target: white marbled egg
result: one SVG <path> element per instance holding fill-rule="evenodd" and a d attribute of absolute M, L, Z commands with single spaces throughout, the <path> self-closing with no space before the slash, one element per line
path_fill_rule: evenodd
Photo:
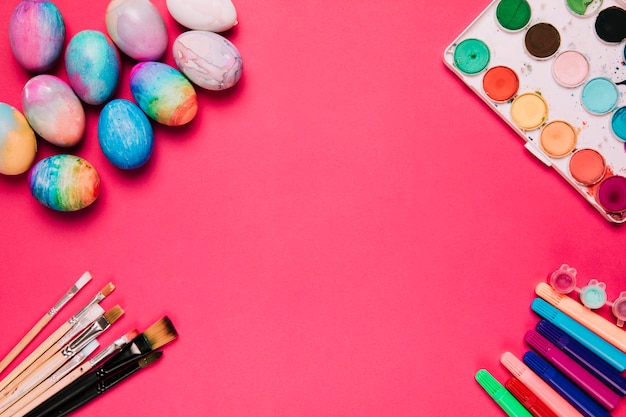
<path fill-rule="evenodd" d="M 231 0 L 167 0 L 166 3 L 168 11 L 177 22 L 190 29 L 205 30 L 215 32 L 222 32 L 227 30 L 234 26 L 237 22 L 237 15 L 235 7 Z"/>
<path fill-rule="evenodd" d="M 119 49 L 131 58 L 141 61 L 152 61 L 160 59 L 167 49 L 168 35 L 164 21 L 158 9 L 148 0 L 112 0 L 109 4 L 106 11 L 105 20 L 108 34 Z"/>
<path fill-rule="evenodd" d="M 202 88 L 210 90 L 223 90 L 231 87 L 238 82 L 242 74 L 242 59 L 239 52 L 232 42 L 217 33 L 196 30 L 184 32 L 177 37 L 172 47 L 172 51 L 176 64 L 183 74 L 196 85 Z"/>

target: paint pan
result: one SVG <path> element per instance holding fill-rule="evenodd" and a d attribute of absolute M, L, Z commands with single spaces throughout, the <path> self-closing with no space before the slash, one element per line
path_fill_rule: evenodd
<path fill-rule="evenodd" d="M 604 176 L 606 172 L 606 162 L 601 153 L 593 149 L 587 148 L 576 151 L 571 157 L 569 163 L 569 171 L 573 178 L 580 184 L 586 186 L 591 186 L 597 184 Z"/>
<path fill-rule="evenodd" d="M 453 39 L 443 53 L 444 62 L 454 74 L 518 135 L 526 149 L 545 164 L 553 169 L 609 222 L 626 223 L 626 186 L 626 88 L 626 47 L 626 0 L 492 0 L 465 29 Z M 521 187 L 525 178 L 519 178 Z"/>
<path fill-rule="evenodd" d="M 590 66 L 585 56 L 581 52 L 574 50 L 566 50 L 561 53 L 554 59 L 552 67 L 552 74 L 556 82 L 562 86 L 568 88 L 574 88 L 583 84 L 589 76 Z"/>
<path fill-rule="evenodd" d="M 488 70 L 483 77 L 483 90 L 490 99 L 497 103 L 501 103 L 509 101 L 518 93 L 519 85 L 519 79 L 517 73 L 511 68 L 504 66 L 495 66 Z"/>

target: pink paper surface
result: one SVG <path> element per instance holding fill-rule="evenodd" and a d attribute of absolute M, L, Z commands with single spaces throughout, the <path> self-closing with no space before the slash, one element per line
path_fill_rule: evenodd
<path fill-rule="evenodd" d="M 102 194 L 93 206 L 76 213 L 58 213 L 41 206 L 28 192 L 27 175 L 0 178 L 1 237 L 0 242 L 0 356 L 4 355 L 87 269 L 95 278 L 34 342 L 40 342 L 110 280 L 117 290 L 101 304 L 107 309 L 119 303 L 126 313 L 102 338 L 103 345 L 133 328 L 142 331 L 164 315 L 171 317 L 180 337 L 165 348 L 162 360 L 74 414 L 78 416 L 178 415 L 195 416 L 489 416 L 504 415 L 473 379 L 477 369 L 486 368 L 503 383 L 509 375 L 498 359 L 505 350 L 520 356 L 527 350 L 522 337 L 539 319 L 530 310 L 535 285 L 564 262 L 576 267 L 583 282 L 593 277 L 605 282 L 611 301 L 625 288 L 624 228 L 607 222 L 558 176 L 523 149 L 523 142 L 442 64 L 443 49 L 489 4 L 453 1 L 424 4 L 411 1 L 290 2 L 238 0 L 239 25 L 224 34 L 242 53 L 245 73 L 236 88 L 221 92 L 199 91 L 200 112 L 192 124 L 175 129 L 155 125 L 156 149 L 147 166 L 129 173 L 113 167 L 101 153 L 96 134 L 99 107 L 87 106 L 88 132 L 80 145 L 65 151 L 40 141 L 37 159 L 66 151 L 87 158 L 102 175 Z M 20 108 L 20 91 L 30 75 L 20 68 L 11 54 L 6 27 L 16 0 L 0 1 L 0 100 Z M 82 29 L 104 30 L 105 1 L 56 0 L 67 24 L 68 38 Z M 154 0 L 169 27 L 170 43 L 183 29 L 168 15 L 164 0 Z M 125 57 L 118 97 L 130 98 L 128 78 L 133 61 Z M 62 63 L 51 72 L 66 79 Z M 623 403 L 612 415 L 626 416 Z M 174 65 L 169 50 L 163 61 Z M 600 313 L 613 320 L 605 307 Z"/>

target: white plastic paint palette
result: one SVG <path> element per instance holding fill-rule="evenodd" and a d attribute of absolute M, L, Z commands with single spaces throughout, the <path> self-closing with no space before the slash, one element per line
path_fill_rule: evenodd
<path fill-rule="evenodd" d="M 444 50 L 444 63 L 524 140 L 526 148 L 548 166 L 553 168 L 610 222 L 626 223 L 626 96 L 626 74 L 625 53 L 626 21 L 620 20 L 618 33 L 604 33 L 602 26 L 607 19 L 626 16 L 626 2 L 618 0 L 495 0 Z M 609 22 L 606 26 L 610 32 L 613 25 Z"/>

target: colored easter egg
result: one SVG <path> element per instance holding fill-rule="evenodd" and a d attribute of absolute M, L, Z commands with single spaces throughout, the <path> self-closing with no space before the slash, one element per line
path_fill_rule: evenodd
<path fill-rule="evenodd" d="M 28 71 L 39 73 L 50 69 L 61 55 L 65 40 L 66 29 L 62 15 L 55 4 L 46 0 L 23 0 L 15 7 L 9 21 L 9 33 L 10 45 L 14 55 L 19 64 Z"/>
<path fill-rule="evenodd" d="M 121 64 L 119 54 L 115 46 L 104 33 L 94 30 L 83 30 L 72 37 L 67 47 L 65 55 L 65 63 L 69 83 L 80 99 L 89 104 L 96 105 L 103 104 L 113 95 L 118 84 Z"/>
<path fill-rule="evenodd" d="M 63 147 L 75 146 L 82 139 L 85 129 L 85 114 L 82 103 L 68 84 L 56 76 L 45 74 L 41 74 L 30 79 L 25 85 L 22 92 L 22 107 L 29 123 L 38 135 L 52 144 Z"/>
<path fill-rule="evenodd" d="M 203 30 L 215 32 L 222 32 L 227 30 L 234 26 L 237 22 L 237 15 L 235 7 L 231 0 L 167 0 L 166 3 L 167 8 L 172 17 L 180 24 L 190 29 Z"/>
<path fill-rule="evenodd" d="M 107 7 L 105 18 L 107 32 L 113 41 L 121 51 L 130 57 L 140 61 L 155 61 L 162 57 L 167 48 L 168 40 L 168 35 L 164 20 L 156 7 L 148 0 L 112 0 Z"/>
<path fill-rule="evenodd" d="M 154 143 L 153 129 L 145 113 L 131 101 L 120 99 L 110 101 L 104 106 L 100 114 L 98 124 L 98 138 L 100 146 L 104 154 L 111 163 L 117 167 L 124 169 L 131 169 L 139 167 L 146 163 L 152 154 Z"/>
<path fill-rule="evenodd" d="M 0 173 L 6 175 L 16 175 L 24 173 L 28 170 L 34 161 L 37 149 L 37 144 L 35 134 L 22 113 L 11 105 L 4 103 L 0 103 Z"/>
<path fill-rule="evenodd" d="M 59 154 L 42 159 L 33 166 L 29 176 L 29 184 L 31 192 L 34 198 L 45 206 L 58 211 L 77 211 L 90 205 L 98 198 L 100 191 L 100 178 L 94 167 L 86 160 L 77 156 L 66 154 Z"/>
<path fill-rule="evenodd" d="M 131 93 L 141 109 L 151 118 L 159 123 L 170 126 L 178 126 L 183 125 L 191 121 L 197 113 L 198 108 L 197 97 L 194 87 L 184 75 L 173 67 L 163 63 L 150 61 L 136 64 L 131 71 L 130 78 L 130 85 Z"/>
<path fill-rule="evenodd" d="M 192 30 L 180 34 L 176 39 L 172 47 L 174 59 L 178 68 L 196 85 L 207 90 L 220 90 L 230 88 L 238 82 L 242 74 L 242 61 L 239 51 L 228 39 L 216 33 L 205 31 Z"/>

